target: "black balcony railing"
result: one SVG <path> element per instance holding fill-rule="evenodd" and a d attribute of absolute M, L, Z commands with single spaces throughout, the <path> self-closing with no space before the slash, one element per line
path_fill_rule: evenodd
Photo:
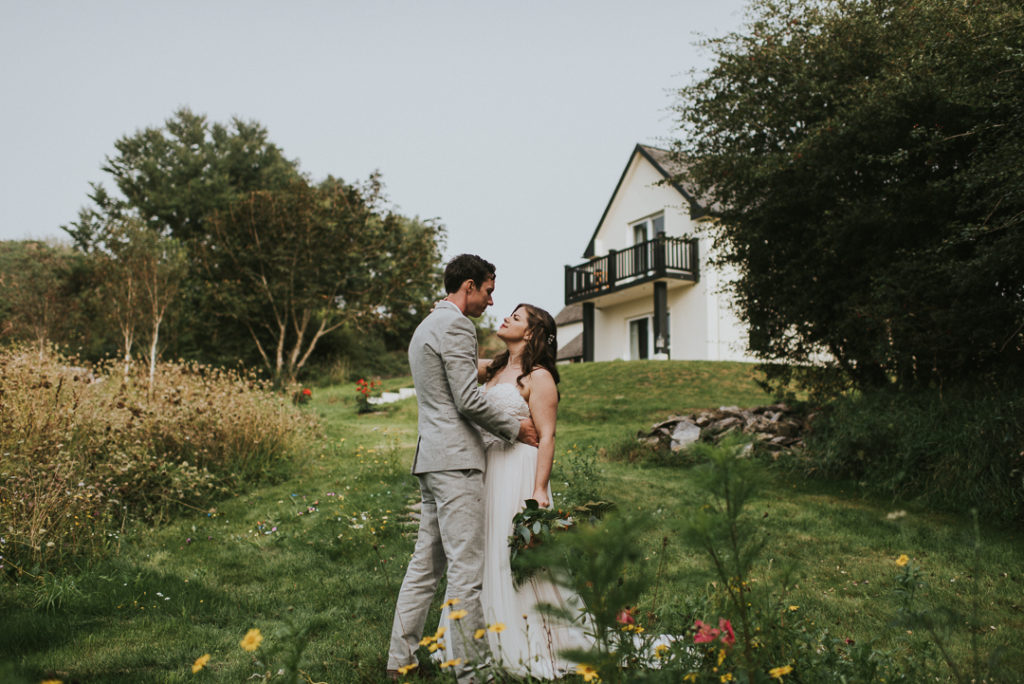
<path fill-rule="evenodd" d="M 610 250 L 608 254 L 591 260 L 581 265 L 565 267 L 565 298 L 566 304 L 582 301 L 638 284 L 661 278 L 667 278 L 697 281 L 699 276 L 697 240 L 660 236 L 620 251 Z"/>

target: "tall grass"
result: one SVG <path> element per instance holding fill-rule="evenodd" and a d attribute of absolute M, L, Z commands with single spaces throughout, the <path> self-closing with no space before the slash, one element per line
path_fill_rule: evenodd
<path fill-rule="evenodd" d="M 905 501 L 914 500 L 943 510 L 965 512 L 975 507 L 983 518 L 1008 522 L 1024 522 L 1024 395 L 1018 388 L 977 388 L 928 392 L 870 392 L 836 400 L 815 421 L 806 441 L 809 450 L 799 464 L 811 474 L 859 479 L 867 490 Z"/>
<path fill-rule="evenodd" d="M 284 475 L 292 456 L 301 453 L 314 431 L 311 422 L 252 378 L 191 364 L 165 363 L 158 367 L 151 395 L 144 373 L 125 375 L 122 366 L 78 367 L 58 354 L 17 349 L 0 351 L 0 550 L 4 572 L 36 574 L 79 554 L 96 552 L 115 543 L 128 516 L 158 521 L 180 507 L 196 508 L 258 479 Z"/>

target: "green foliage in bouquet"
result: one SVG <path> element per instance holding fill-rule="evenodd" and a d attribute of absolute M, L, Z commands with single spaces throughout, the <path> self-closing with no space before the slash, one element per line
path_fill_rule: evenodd
<path fill-rule="evenodd" d="M 547 508 L 541 508 L 535 499 L 527 499 L 525 508 L 513 518 L 513 531 L 509 539 L 511 567 L 514 581 L 517 587 L 534 575 L 539 568 L 533 564 L 525 562 L 524 552 L 541 545 L 548 545 L 555 537 L 556 533 L 570 530 L 582 523 L 592 524 L 602 518 L 605 512 L 613 508 L 615 504 L 605 501 L 590 501 L 567 510 Z"/>

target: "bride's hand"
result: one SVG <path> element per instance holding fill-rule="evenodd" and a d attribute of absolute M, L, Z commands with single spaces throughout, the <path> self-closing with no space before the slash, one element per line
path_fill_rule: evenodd
<path fill-rule="evenodd" d="M 551 504 L 546 488 L 544 489 L 535 489 L 535 490 L 531 498 L 536 500 L 541 508 L 549 508 Z"/>

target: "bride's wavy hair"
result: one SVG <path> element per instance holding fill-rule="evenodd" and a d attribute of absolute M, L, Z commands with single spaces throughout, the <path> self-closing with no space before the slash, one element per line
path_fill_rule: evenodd
<path fill-rule="evenodd" d="M 524 309 L 527 315 L 527 329 L 528 337 L 521 357 L 522 373 L 517 377 L 516 384 L 522 387 L 522 381 L 535 367 L 542 367 L 549 371 L 557 384 L 561 381 L 556 366 L 557 344 L 557 329 L 554 319 L 547 311 L 526 303 L 520 303 L 512 310 Z M 506 350 L 494 358 L 485 373 L 485 383 L 489 381 L 503 368 L 508 364 L 510 353 Z"/>

